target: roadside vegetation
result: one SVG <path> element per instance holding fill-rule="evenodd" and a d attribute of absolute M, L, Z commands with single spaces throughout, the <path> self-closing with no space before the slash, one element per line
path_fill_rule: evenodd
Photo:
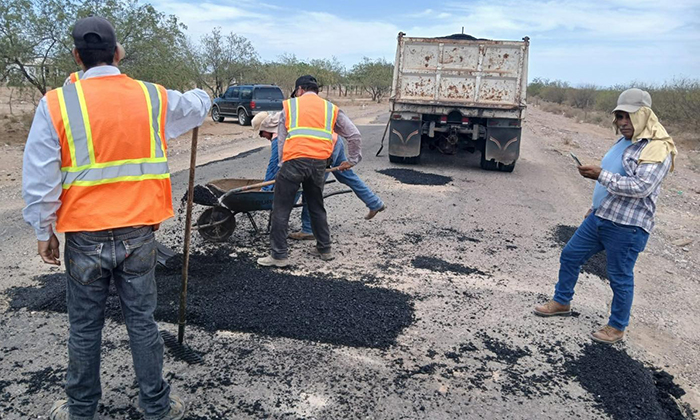
<path fill-rule="evenodd" d="M 574 87 L 562 81 L 535 78 L 528 86 L 528 102 L 548 112 L 564 115 L 582 122 L 592 123 L 607 127 L 611 126 L 612 118 L 610 112 L 615 106 L 619 94 L 628 88 L 637 87 L 650 92 L 652 99 L 652 107 L 662 123 L 678 142 L 694 148 L 700 147 L 700 118 L 700 79 L 680 78 L 657 85 L 633 82 L 626 85 L 620 85 L 606 88 L 593 85 L 582 85 Z"/>
<path fill-rule="evenodd" d="M 70 73 L 79 70 L 71 54 L 73 43 L 70 33 L 73 25 L 78 18 L 94 15 L 104 16 L 114 24 L 118 39 L 127 52 L 120 65 L 121 70 L 132 77 L 161 84 L 169 88 L 181 90 L 197 87 L 205 89 L 213 96 L 219 96 L 231 84 L 263 83 L 276 84 L 286 93 L 291 92 L 296 78 L 303 74 L 314 74 L 320 82 L 322 91 L 329 96 L 354 98 L 365 97 L 377 102 L 387 98 L 392 82 L 393 64 L 383 59 L 366 58 L 348 69 L 336 58 L 304 60 L 293 54 L 286 54 L 270 61 L 262 60 L 251 41 L 235 33 L 224 33 L 217 26 L 197 40 L 185 36 L 186 27 L 176 16 L 164 14 L 151 5 L 135 0 L 94 1 L 90 0 L 0 0 L 0 116 L 0 133 L 10 133 L 7 142 L 24 137 L 31 121 L 25 114 L 32 114 L 41 97 L 48 91 L 61 85 Z"/>

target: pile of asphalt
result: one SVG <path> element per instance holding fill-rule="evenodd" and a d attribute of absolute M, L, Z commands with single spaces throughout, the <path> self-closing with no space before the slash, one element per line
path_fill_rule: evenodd
<path fill-rule="evenodd" d="M 230 257 L 230 249 L 219 248 L 211 254 L 191 255 L 188 288 L 187 322 L 209 331 L 225 330 L 255 333 L 276 337 L 283 337 L 357 347 L 387 348 L 393 344 L 401 331 L 413 322 L 413 306 L 410 295 L 388 289 L 369 286 L 363 283 L 332 278 L 324 275 L 292 275 L 282 270 L 259 268 L 250 256 L 240 254 L 235 258 Z M 35 311 L 66 312 L 64 274 L 52 274 L 39 279 L 43 284 L 41 288 L 27 287 L 10 289 L 11 308 L 16 310 L 23 307 Z M 158 288 L 158 304 L 155 314 L 156 320 L 177 323 L 181 277 L 179 264 L 168 261 L 168 269 L 158 269 L 156 273 Z M 121 321 L 122 317 L 118 298 L 113 287 L 105 310 L 108 317 Z"/>
<path fill-rule="evenodd" d="M 652 370 L 640 362 L 631 358 L 626 352 L 613 346 L 594 344 L 585 345 L 582 355 L 564 365 L 565 373 L 576 379 L 594 398 L 598 406 L 615 420 L 638 420 L 647 419 L 670 420 L 684 420 L 692 418 L 692 414 L 688 415 L 684 413 L 674 399 L 683 396 L 686 392 L 673 382 L 673 376 L 663 371 Z"/>
<path fill-rule="evenodd" d="M 425 269 L 436 272 L 451 272 L 457 274 L 470 275 L 474 274 L 485 275 L 487 274 L 478 269 L 459 264 L 447 262 L 447 261 L 434 257 L 424 256 L 418 256 L 413 259 L 412 262 L 413 267 L 421 269 Z"/>
<path fill-rule="evenodd" d="M 218 206 L 218 198 L 210 189 L 205 186 L 199 185 L 195 185 L 193 189 L 193 203 L 198 204 L 205 206 Z M 188 191 L 186 190 L 181 199 L 181 209 L 185 203 L 186 204 L 188 197 Z"/>
<path fill-rule="evenodd" d="M 581 271 L 598 276 L 603 279 L 607 279 L 607 259 L 604 251 L 601 251 L 590 258 L 582 267 Z M 557 225 L 553 232 L 553 238 L 563 249 L 579 227 L 573 226 Z"/>
<path fill-rule="evenodd" d="M 453 180 L 452 177 L 428 173 L 420 172 L 415 170 L 402 168 L 387 168 L 389 169 L 377 170 L 376 172 L 392 177 L 402 183 L 412 185 L 427 185 L 438 186 L 447 184 Z"/>

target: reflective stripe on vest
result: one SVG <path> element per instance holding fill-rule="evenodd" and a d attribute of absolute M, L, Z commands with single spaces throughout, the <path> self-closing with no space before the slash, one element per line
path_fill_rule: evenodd
<path fill-rule="evenodd" d="M 163 131 L 161 125 L 164 105 L 159 88 L 151 83 L 137 81 L 144 93 L 149 116 L 150 138 L 150 156 L 145 158 L 121 160 L 100 163 L 96 162 L 90 123 L 82 87 L 82 80 L 57 89 L 57 96 L 66 137 L 70 152 L 71 164 L 61 168 L 63 189 L 68 189 L 72 186 L 91 186 L 126 181 L 169 178 L 167 160 L 161 136 Z"/>
<path fill-rule="evenodd" d="M 84 73 L 84 71 L 80 70 L 82 71 L 75 72 L 70 74 L 70 81 L 73 83 L 77 82 L 81 78 Z"/>
<path fill-rule="evenodd" d="M 290 113 L 290 118 L 288 132 L 288 136 L 285 141 L 298 137 L 312 138 L 322 140 L 333 141 L 333 130 L 335 112 L 334 111 L 334 106 L 330 101 L 325 101 L 326 103 L 324 117 L 325 124 L 324 128 L 319 128 L 299 126 L 299 111 L 298 98 L 292 98 L 289 103 Z"/>

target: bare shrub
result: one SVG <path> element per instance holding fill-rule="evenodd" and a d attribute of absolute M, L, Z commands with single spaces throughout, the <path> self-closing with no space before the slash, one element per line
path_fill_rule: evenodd
<path fill-rule="evenodd" d="M 598 88 L 594 85 L 591 84 L 587 85 L 583 85 L 578 88 L 570 88 L 567 92 L 568 101 L 570 105 L 576 108 L 582 109 L 586 110 L 592 108 L 595 103 L 596 97 L 598 92 Z"/>
<path fill-rule="evenodd" d="M 627 85 L 619 85 L 603 89 L 598 88 L 593 85 L 586 85 L 576 88 L 570 87 L 564 82 L 535 79 L 536 85 L 534 90 L 543 101 L 540 105 L 541 110 L 562 115 L 582 121 L 591 122 L 608 128 L 611 118 L 610 113 L 615 107 L 620 93 L 628 88 L 635 87 L 648 91 L 652 97 L 652 108 L 672 136 L 677 137 L 683 133 L 696 133 L 700 131 L 700 79 L 679 78 L 659 86 L 637 82 L 633 82 Z M 680 141 L 691 147 L 700 147 L 700 136 L 696 135 L 682 136 Z"/>
<path fill-rule="evenodd" d="M 544 100 L 555 103 L 561 104 L 565 102 L 567 98 L 567 88 L 560 86 L 553 85 L 551 86 L 547 86 L 542 89 L 542 93 L 541 95 Z"/>

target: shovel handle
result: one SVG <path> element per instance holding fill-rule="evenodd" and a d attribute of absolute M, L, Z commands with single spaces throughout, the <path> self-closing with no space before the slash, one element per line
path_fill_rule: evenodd
<path fill-rule="evenodd" d="M 275 180 L 270 180 L 272 181 L 267 181 L 246 186 L 233 189 L 227 192 L 227 194 L 233 193 L 237 193 L 252 190 L 275 184 Z M 327 173 L 334 172 L 340 169 L 339 167 L 327 168 L 326 171 Z"/>

